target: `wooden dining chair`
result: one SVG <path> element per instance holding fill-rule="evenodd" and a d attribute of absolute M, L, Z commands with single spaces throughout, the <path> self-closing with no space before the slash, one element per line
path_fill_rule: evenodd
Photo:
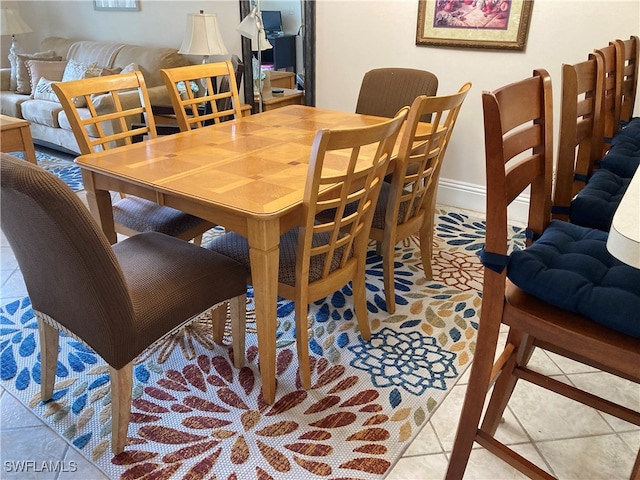
<path fill-rule="evenodd" d="M 73 132 L 82 154 L 88 154 L 132 144 L 132 138 L 139 136 L 156 137 L 155 121 L 150 111 L 150 102 L 143 75 L 139 72 L 96 77 L 72 81 L 52 83 L 52 87 L 59 99 Z M 121 199 L 112 205 L 116 232 L 129 236 L 139 233 L 152 231 L 164 233 L 187 241 L 193 239 L 199 245 L 203 233 L 216 225 L 194 216 L 166 206 L 158 205 L 155 201 L 131 195 L 121 195 Z M 141 117 L 145 119 L 145 123 L 138 123 Z"/>
<path fill-rule="evenodd" d="M 506 445 L 496 437 L 496 431 L 517 381 L 523 380 L 640 426 L 637 398 L 628 408 L 527 367 L 534 348 L 539 348 L 640 384 L 640 325 L 637 320 L 640 309 L 640 271 L 613 258 L 606 249 L 607 233 L 549 218 L 553 169 L 552 110 L 551 78 L 545 70 L 535 70 L 533 76 L 482 94 L 484 117 L 487 191 L 486 243 L 481 255 L 484 268 L 481 316 L 471 372 L 446 477 L 450 479 L 462 479 L 474 441 L 530 478 L 553 479 L 550 474 Z M 509 250 L 508 206 L 527 188 L 530 196 L 526 248 Z M 500 330 L 503 325 L 509 329 L 503 352 L 496 357 Z M 640 472 L 640 455 L 636 460 L 631 477 L 637 479 Z M 546 406 L 531 415 L 546 415 Z"/>
<path fill-rule="evenodd" d="M 431 261 L 433 244 L 434 216 L 439 175 L 447 148 L 462 105 L 472 83 L 465 83 L 456 94 L 442 96 L 419 96 L 412 103 L 395 161 L 391 182 L 385 182 L 382 186 L 374 214 L 369 238 L 377 240 L 383 259 L 383 272 L 386 306 L 388 313 L 395 313 L 395 293 L 394 280 L 395 244 L 419 232 L 421 256 L 426 278 L 432 279 Z M 426 116 L 431 116 L 429 127 L 419 122 Z"/>
<path fill-rule="evenodd" d="M 160 70 L 162 77 L 169 92 L 173 108 L 181 131 L 185 131 L 206 126 L 242 116 L 235 71 L 231 60 L 220 62 L 192 65 Z M 198 91 L 185 86 L 198 85 Z"/>
<path fill-rule="evenodd" d="M 355 113 L 392 118 L 402 107 L 412 105 L 415 98 L 421 95 L 432 96 L 436 95 L 438 86 L 438 77 L 430 71 L 408 68 L 387 67 L 374 69 L 364 73 L 355 109 Z M 422 120 L 429 121 L 428 115 Z"/>
<path fill-rule="evenodd" d="M 227 307 L 219 304 L 230 300 L 232 332 L 237 335 L 237 326 L 245 324 L 246 298 L 246 268 L 233 260 L 190 243 L 156 232 L 142 233 L 111 245 L 78 196 L 60 179 L 42 168 L 3 153 L 0 162 L 1 207 L 0 224 L 18 262 L 38 324 L 41 353 L 41 401 L 49 400 L 54 392 L 60 331 L 88 345 L 108 364 L 111 384 L 112 450 L 115 455 L 122 452 L 126 444 L 132 394 L 132 374 L 136 357 L 155 342 L 213 306 L 214 338 L 219 341 L 219 331 L 226 321 Z M 244 352 L 234 352 L 237 367 L 244 358 Z"/>
<path fill-rule="evenodd" d="M 603 83 L 602 117 L 603 127 L 603 151 L 601 157 L 604 156 L 610 147 L 610 143 L 613 137 L 619 132 L 620 126 L 622 98 L 622 74 L 621 67 L 616 59 L 616 49 L 614 43 L 607 46 L 596 50 L 588 56 L 590 58 L 596 55 L 601 57 L 602 61 L 602 66 L 604 70 Z"/>
<path fill-rule="evenodd" d="M 311 152 L 301 214 L 298 225 L 280 236 L 278 295 L 295 302 L 296 337 L 299 364 L 299 373 L 302 386 L 307 389 L 311 386 L 309 353 L 308 349 L 309 339 L 307 317 L 309 303 L 323 298 L 352 281 L 355 310 L 361 337 L 368 341 L 371 335 L 367 312 L 365 284 L 366 251 L 373 212 L 399 131 L 409 109 L 404 107 L 394 118 L 371 126 L 343 129 L 323 129 L 317 132 Z M 204 247 L 232 257 L 250 268 L 248 239 L 232 232 L 215 238 Z M 345 209 L 353 202 L 357 202 L 357 209 L 347 213 Z M 265 365 L 260 368 L 271 369 L 276 365 Z M 322 216 L 326 212 L 332 212 L 330 216 Z"/>
<path fill-rule="evenodd" d="M 602 105 L 604 72 L 602 56 L 592 55 L 588 60 L 572 65 L 562 64 L 562 91 L 556 177 L 554 186 L 552 211 L 553 217 L 562 220 L 569 220 L 572 200 L 585 186 L 597 164 L 602 159 L 603 143 Z"/>
<path fill-rule="evenodd" d="M 626 40 L 617 39 L 614 43 L 616 54 L 616 63 L 620 65 L 619 72 L 621 72 L 622 94 L 620 117 L 621 122 L 629 122 L 633 116 L 634 108 L 638 85 L 640 58 L 640 37 L 636 36 L 631 36 Z"/>

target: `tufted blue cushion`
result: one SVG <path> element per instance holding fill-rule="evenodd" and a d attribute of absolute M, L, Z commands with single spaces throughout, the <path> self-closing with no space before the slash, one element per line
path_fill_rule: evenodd
<path fill-rule="evenodd" d="M 611 255 L 606 248 L 607 233 L 560 221 L 554 220 L 535 243 L 524 250 L 512 252 L 507 274 L 512 282 L 525 291 L 554 306 L 580 314 L 598 323 L 625 334 L 640 338 L 640 270 L 622 263 Z"/>
<path fill-rule="evenodd" d="M 630 182 L 631 178 L 623 178 L 608 170 L 602 168 L 596 170 L 585 186 L 571 202 L 570 213 L 570 222 L 575 224 L 606 231 L 610 229 L 613 216 Z"/>

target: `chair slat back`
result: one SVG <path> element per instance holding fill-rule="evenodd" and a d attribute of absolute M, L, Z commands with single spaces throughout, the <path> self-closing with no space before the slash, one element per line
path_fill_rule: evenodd
<path fill-rule="evenodd" d="M 443 159 L 460 110 L 472 83 L 465 83 L 456 94 L 441 96 L 421 96 L 415 99 L 411 107 L 395 161 L 388 206 L 386 210 L 385 228 L 390 228 L 395 225 L 403 225 L 419 219 L 430 209 L 432 197 L 435 197 L 438 179 Z M 426 115 L 432 119 L 429 124 L 420 123 Z"/>
<path fill-rule="evenodd" d="M 161 74 L 170 95 L 172 103 L 181 131 L 187 131 L 193 128 L 199 128 L 231 119 L 238 118 L 242 115 L 235 70 L 231 61 L 227 61 L 185 66 L 161 70 Z M 198 85 L 197 91 L 190 86 Z M 202 105 L 205 109 L 199 109 Z"/>
<path fill-rule="evenodd" d="M 640 38 L 637 36 L 632 36 L 626 40 L 616 40 L 614 44 L 616 51 L 616 60 L 621 67 L 618 71 L 621 71 L 622 94 L 620 114 L 620 120 L 624 122 L 630 121 L 633 115 L 636 95 L 637 93 L 640 57 Z"/>
<path fill-rule="evenodd" d="M 68 119 L 82 155 L 133 143 L 133 138 L 145 135 L 156 138 L 156 129 L 153 116 L 150 111 L 150 102 L 144 78 L 140 71 L 130 73 L 95 77 L 72 81 L 52 83 L 52 87 L 58 97 Z M 81 108 L 76 105 L 86 104 L 86 108 Z M 137 124 L 136 128 L 130 128 L 133 123 Z M 137 123 L 144 119 L 143 124 Z"/>
<path fill-rule="evenodd" d="M 317 281 L 326 280 L 335 269 L 344 269 L 348 264 L 355 265 L 355 259 L 365 254 L 372 217 L 382 182 L 400 130 L 409 109 L 404 107 L 393 119 L 370 126 L 346 129 L 322 129 L 316 135 L 311 154 L 303 203 L 303 217 L 305 223 L 301 224 L 296 261 L 296 280 L 304 282 L 308 277 L 311 261 L 323 261 L 321 278 Z M 332 291 L 341 288 L 347 281 L 339 280 Z M 358 206 L 354 209 L 346 209 L 349 204 Z M 353 270 L 348 276 L 353 278 Z"/>
<path fill-rule="evenodd" d="M 573 197 L 584 187 L 596 164 L 602 158 L 603 142 L 602 104 L 604 73 L 601 56 L 593 55 L 588 60 L 572 65 L 563 64 L 562 73 L 562 94 L 556 176 L 553 197 L 554 212 L 552 217 L 566 221 L 569 217 L 569 208 Z"/>
<path fill-rule="evenodd" d="M 507 255 L 507 210 L 510 203 L 530 185 L 530 198 L 528 228 L 535 235 L 540 235 L 550 222 L 550 214 L 553 154 L 552 98 L 551 79 L 547 70 L 535 70 L 532 77 L 510 84 L 492 92 L 483 92 L 487 190 L 487 223 L 486 250 L 493 253 Z"/>
<path fill-rule="evenodd" d="M 588 57 L 590 58 L 594 55 L 599 55 L 602 59 L 602 64 L 604 71 L 602 111 L 602 115 L 604 139 L 604 147 L 603 156 L 610 147 L 610 140 L 618 133 L 619 129 L 621 115 L 622 91 L 622 78 L 621 67 L 616 60 L 616 50 L 614 45 L 611 44 L 607 46 L 596 50 Z"/>

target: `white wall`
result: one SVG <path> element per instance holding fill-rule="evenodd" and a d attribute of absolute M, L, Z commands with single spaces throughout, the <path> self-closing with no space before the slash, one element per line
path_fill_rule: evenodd
<path fill-rule="evenodd" d="M 585 60 L 593 49 L 605 46 L 612 40 L 640 34 L 640 2 L 636 0 L 610 0 L 606 2 L 589 0 L 534 0 L 526 51 L 518 51 L 451 48 L 415 45 L 418 4 L 417 0 L 344 1 L 332 0 L 319 0 L 317 6 L 317 105 L 338 110 L 354 110 L 362 76 L 370 69 L 382 66 L 398 66 L 430 70 L 439 77 L 439 94 L 454 93 L 465 81 L 471 81 L 473 86 L 462 108 L 442 170 L 438 201 L 447 204 L 484 210 L 484 187 L 485 183 L 481 91 L 493 89 L 532 74 L 533 68 L 546 68 L 552 76 L 557 127 L 561 86 L 561 63 L 575 63 Z M 639 100 L 634 112 L 640 116 Z"/>
<path fill-rule="evenodd" d="M 346 111 L 354 111 L 362 75 L 369 69 L 384 66 L 401 66 L 431 70 L 438 75 L 440 94 L 455 92 L 466 80 L 474 84 L 462 109 L 441 176 L 439 201 L 447 204 L 484 210 L 484 151 L 480 93 L 530 75 L 534 68 L 546 68 L 553 78 L 556 107 L 559 102 L 562 63 L 574 63 L 585 60 L 591 50 L 607 45 L 610 40 L 640 34 L 640 0 L 535 0 L 526 50 L 522 51 L 503 51 L 422 46 L 415 46 L 418 0 L 317 0 L 317 31 L 316 64 L 317 106 Z M 230 52 L 241 55 L 240 36 L 234 31 L 240 20 L 238 3 L 234 0 L 182 1 L 140 0 L 141 10 L 137 12 L 99 12 L 94 10 L 92 1 L 23 1 L 2 1 L 2 6 L 16 6 L 35 33 L 22 35 L 18 39 L 27 51 L 37 51 L 40 40 L 50 35 L 89 39 L 111 40 L 143 45 L 180 47 L 186 22 L 186 14 L 201 10 L 217 14 L 223 38 Z M 2 61 L 5 66 L 10 40 L 2 37 Z M 291 3 L 291 9 L 298 8 L 299 0 L 277 0 Z M 634 113 L 640 116 L 640 100 Z"/>

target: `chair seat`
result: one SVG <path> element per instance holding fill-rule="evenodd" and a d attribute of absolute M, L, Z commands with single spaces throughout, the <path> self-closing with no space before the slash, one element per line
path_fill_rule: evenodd
<path fill-rule="evenodd" d="M 296 279 L 295 270 L 297 245 L 299 229 L 297 226 L 280 237 L 278 282 L 286 285 L 295 286 Z M 214 237 L 204 248 L 215 251 L 233 259 L 245 265 L 250 267 L 249 249 L 248 242 L 246 238 L 234 232 Z M 309 283 L 313 282 L 321 278 L 324 265 L 324 256 L 316 255 L 311 258 L 309 273 Z M 313 242 L 314 247 L 329 243 L 329 234 L 315 234 Z M 340 267 L 341 255 L 334 255 L 330 271 L 334 271 Z"/>
<path fill-rule="evenodd" d="M 128 196 L 116 202 L 113 206 L 114 221 L 119 224 L 124 225 L 128 228 L 137 232 L 157 232 L 176 237 L 198 226 L 203 224 L 204 220 L 181 211 L 168 207 L 159 205 L 156 203 L 139 197 L 131 196 Z"/>
<path fill-rule="evenodd" d="M 123 341 L 113 354 L 117 356 L 122 350 L 127 341 L 135 344 L 133 348 L 136 354 L 176 327 L 176 320 L 185 321 L 211 307 L 213 296 L 221 302 L 244 293 L 247 271 L 245 266 L 231 259 L 170 236 L 154 232 L 147 232 L 130 237 L 113 245 L 113 249 L 124 274 L 134 310 L 136 335 Z M 119 368 L 132 359 L 123 357 L 120 362 L 115 358 L 108 358 L 114 368 Z"/>
<path fill-rule="evenodd" d="M 612 256 L 606 248 L 607 233 L 560 221 L 554 220 L 535 243 L 526 249 L 513 252 L 508 266 L 507 277 L 521 289 L 554 306 L 580 314 L 599 324 L 633 337 L 640 338 L 640 270 L 624 264 Z"/>
<path fill-rule="evenodd" d="M 624 178 L 606 169 L 602 168 L 596 170 L 585 186 L 571 202 L 570 215 L 570 222 L 575 224 L 606 231 L 610 229 L 613 216 L 632 178 Z"/>

